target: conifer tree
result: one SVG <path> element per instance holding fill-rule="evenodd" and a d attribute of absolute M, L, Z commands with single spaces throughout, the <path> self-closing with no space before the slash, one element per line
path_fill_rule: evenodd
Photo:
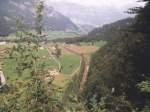
<path fill-rule="evenodd" d="M 139 7 L 133 8 L 131 9 L 131 13 L 137 14 L 136 15 L 136 21 L 134 25 L 133 24 L 133 29 L 135 32 L 139 32 L 142 33 L 143 37 L 143 44 L 139 50 L 138 54 L 136 53 L 137 57 L 136 55 L 136 61 L 138 66 L 137 66 L 139 71 L 143 76 L 142 81 L 138 84 L 137 85 L 137 86 L 143 95 L 144 96 L 143 99 L 145 99 L 145 105 L 144 103 L 145 107 L 144 110 L 141 112 L 146 112 L 150 111 L 150 104 L 149 106 L 150 98 L 148 97 L 150 94 L 150 51 L 149 53 L 150 49 L 150 0 L 141 0 L 141 2 L 145 2 L 145 3 L 144 7 Z"/>

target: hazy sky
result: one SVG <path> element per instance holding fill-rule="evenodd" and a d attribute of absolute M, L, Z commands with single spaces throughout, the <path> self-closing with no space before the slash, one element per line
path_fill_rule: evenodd
<path fill-rule="evenodd" d="M 126 8 L 136 6 L 141 3 L 137 3 L 138 0 L 46 0 L 48 1 L 55 2 L 53 1 L 57 2 L 56 1 L 66 2 L 70 2 L 83 5 L 86 6 L 97 6 L 99 7 L 104 6 L 102 7 L 106 6 L 110 6 L 118 8 L 124 7 L 128 7 Z"/>

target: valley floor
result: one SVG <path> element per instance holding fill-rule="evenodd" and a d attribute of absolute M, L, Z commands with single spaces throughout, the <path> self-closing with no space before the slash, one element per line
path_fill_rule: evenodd
<path fill-rule="evenodd" d="M 40 57 L 39 60 L 39 66 L 41 63 L 45 63 L 46 67 L 50 74 L 52 72 L 55 74 L 53 75 L 54 79 L 53 84 L 58 88 L 56 88 L 58 92 L 58 97 L 60 97 L 70 81 L 72 80 L 72 77 L 80 72 L 81 64 L 84 60 L 85 63 L 84 70 L 82 74 L 82 78 L 80 84 L 80 90 L 82 90 L 87 78 L 88 70 L 89 68 L 90 58 L 94 52 L 95 52 L 100 48 L 94 45 L 82 44 L 83 45 L 69 44 L 64 44 L 58 43 L 58 47 L 62 49 L 61 50 L 62 52 L 60 57 L 58 58 L 57 58 L 51 54 L 51 53 L 53 49 L 54 43 L 48 44 L 41 44 L 41 46 L 43 47 L 39 48 L 38 56 Z M 9 58 L 9 56 L 6 52 L 5 57 L 1 62 L 3 62 L 2 67 L 3 71 L 7 81 L 7 83 L 11 83 L 15 84 L 15 83 L 19 86 L 17 83 L 24 85 L 30 78 L 30 71 L 28 70 L 24 71 L 22 75 L 17 73 L 16 68 L 16 61 L 13 59 Z M 1 46 L 1 48 L 7 48 L 11 49 L 12 48 L 14 44 L 12 45 L 11 44 L 7 45 Z M 58 70 L 61 68 L 61 71 Z"/>

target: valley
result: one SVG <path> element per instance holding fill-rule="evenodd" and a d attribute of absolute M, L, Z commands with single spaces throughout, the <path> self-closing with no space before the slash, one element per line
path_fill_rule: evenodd
<path fill-rule="evenodd" d="M 40 46 L 38 53 L 39 59 L 39 67 L 41 63 L 44 63 L 49 74 L 50 75 L 54 76 L 54 84 L 59 87 L 64 88 L 65 88 L 66 84 L 70 81 L 73 76 L 77 74 L 80 70 L 81 64 L 81 62 L 86 60 L 87 66 L 83 67 L 86 69 L 84 70 L 83 74 L 87 75 L 88 70 L 85 70 L 88 69 L 90 59 L 92 54 L 98 50 L 100 48 L 98 47 L 93 45 L 89 45 L 85 43 L 81 45 L 56 43 L 61 50 L 61 53 L 59 58 L 58 58 L 54 55 L 52 55 L 52 53 L 55 48 L 55 44 L 53 43 L 49 43 L 47 44 L 41 44 L 41 48 Z M 16 70 L 16 61 L 13 59 L 9 58 L 8 54 L 4 56 L 6 57 L 2 60 L 3 64 L 2 68 L 6 78 L 9 81 L 7 82 L 11 81 L 13 82 L 18 81 L 22 81 L 30 78 L 30 71 L 28 70 L 24 71 L 24 73 L 22 74 L 18 74 Z M 5 46 L 7 50 L 7 48 L 11 49 L 13 48 L 13 44 L 10 43 L 9 45 L 4 45 L 0 46 L 3 48 Z M 86 77 L 87 76 L 83 76 L 83 80 L 81 84 L 82 85 L 85 83 Z M 19 79 L 18 77 L 19 75 Z"/>
<path fill-rule="evenodd" d="M 133 0 L 115 0 L 111 1 L 101 0 L 58 0 L 54 1 L 50 0 L 1 0 L 0 3 L 0 112 L 150 112 L 150 45 L 150 18 L 149 14 L 150 8 L 150 0 L 142 0 L 137 3 Z M 127 12 L 123 13 L 124 9 Z"/>

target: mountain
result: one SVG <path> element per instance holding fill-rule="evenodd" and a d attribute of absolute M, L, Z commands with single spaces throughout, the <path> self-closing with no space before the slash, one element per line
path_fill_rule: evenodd
<path fill-rule="evenodd" d="M 107 6 L 96 7 L 90 6 L 85 6 L 69 2 L 63 2 L 65 1 L 61 2 L 60 1 L 58 2 L 50 2 L 46 3 L 50 6 L 53 6 L 55 9 L 56 10 L 60 12 L 66 16 L 70 18 L 71 18 L 72 21 L 77 24 L 84 24 L 82 25 L 86 24 L 95 26 L 102 26 L 102 25 L 110 23 L 118 20 L 121 19 L 129 17 L 129 15 L 123 12 L 127 10 L 128 9 L 120 8 L 122 9 L 115 8 L 117 7 Z"/>
<path fill-rule="evenodd" d="M 115 40 L 121 38 L 121 36 L 120 36 L 123 31 L 124 33 L 124 29 L 125 31 L 131 24 L 135 22 L 135 19 L 133 18 L 125 18 L 127 19 L 123 19 L 109 24 L 104 25 L 101 27 L 96 28 L 94 29 L 86 35 L 81 36 L 77 38 L 76 37 L 74 38 L 61 39 L 57 39 L 57 41 L 61 41 L 69 43 L 83 42 L 88 41 L 88 42 L 93 41 L 97 41 L 101 40 L 106 41 L 110 41 Z"/>
<path fill-rule="evenodd" d="M 1 0 L 0 3 L 0 35 L 7 35 L 15 31 L 16 17 L 23 17 L 25 25 L 26 26 L 30 28 L 33 28 L 34 24 L 34 15 L 35 17 L 34 9 L 32 8 L 34 4 L 34 0 L 27 0 L 29 1 L 23 0 Z M 78 27 L 67 17 L 55 10 L 54 9 L 54 8 L 47 6 L 45 6 L 43 22 L 44 30 L 50 31 L 48 30 L 57 31 L 77 31 L 78 29 Z"/>
<path fill-rule="evenodd" d="M 87 33 L 92 31 L 95 27 L 93 25 L 83 24 L 77 24 L 77 25 L 82 33 L 84 34 L 88 34 Z"/>
<path fill-rule="evenodd" d="M 88 38 L 89 40 L 91 39 L 92 41 L 92 39 L 96 40 L 100 40 L 109 41 L 117 39 L 115 38 L 120 38 L 120 33 L 133 24 L 135 20 L 132 18 L 125 18 L 127 19 L 123 19 L 110 24 L 107 24 L 101 27 L 97 28 L 96 27 L 93 31 L 89 32 L 87 36 L 85 37 Z"/>

